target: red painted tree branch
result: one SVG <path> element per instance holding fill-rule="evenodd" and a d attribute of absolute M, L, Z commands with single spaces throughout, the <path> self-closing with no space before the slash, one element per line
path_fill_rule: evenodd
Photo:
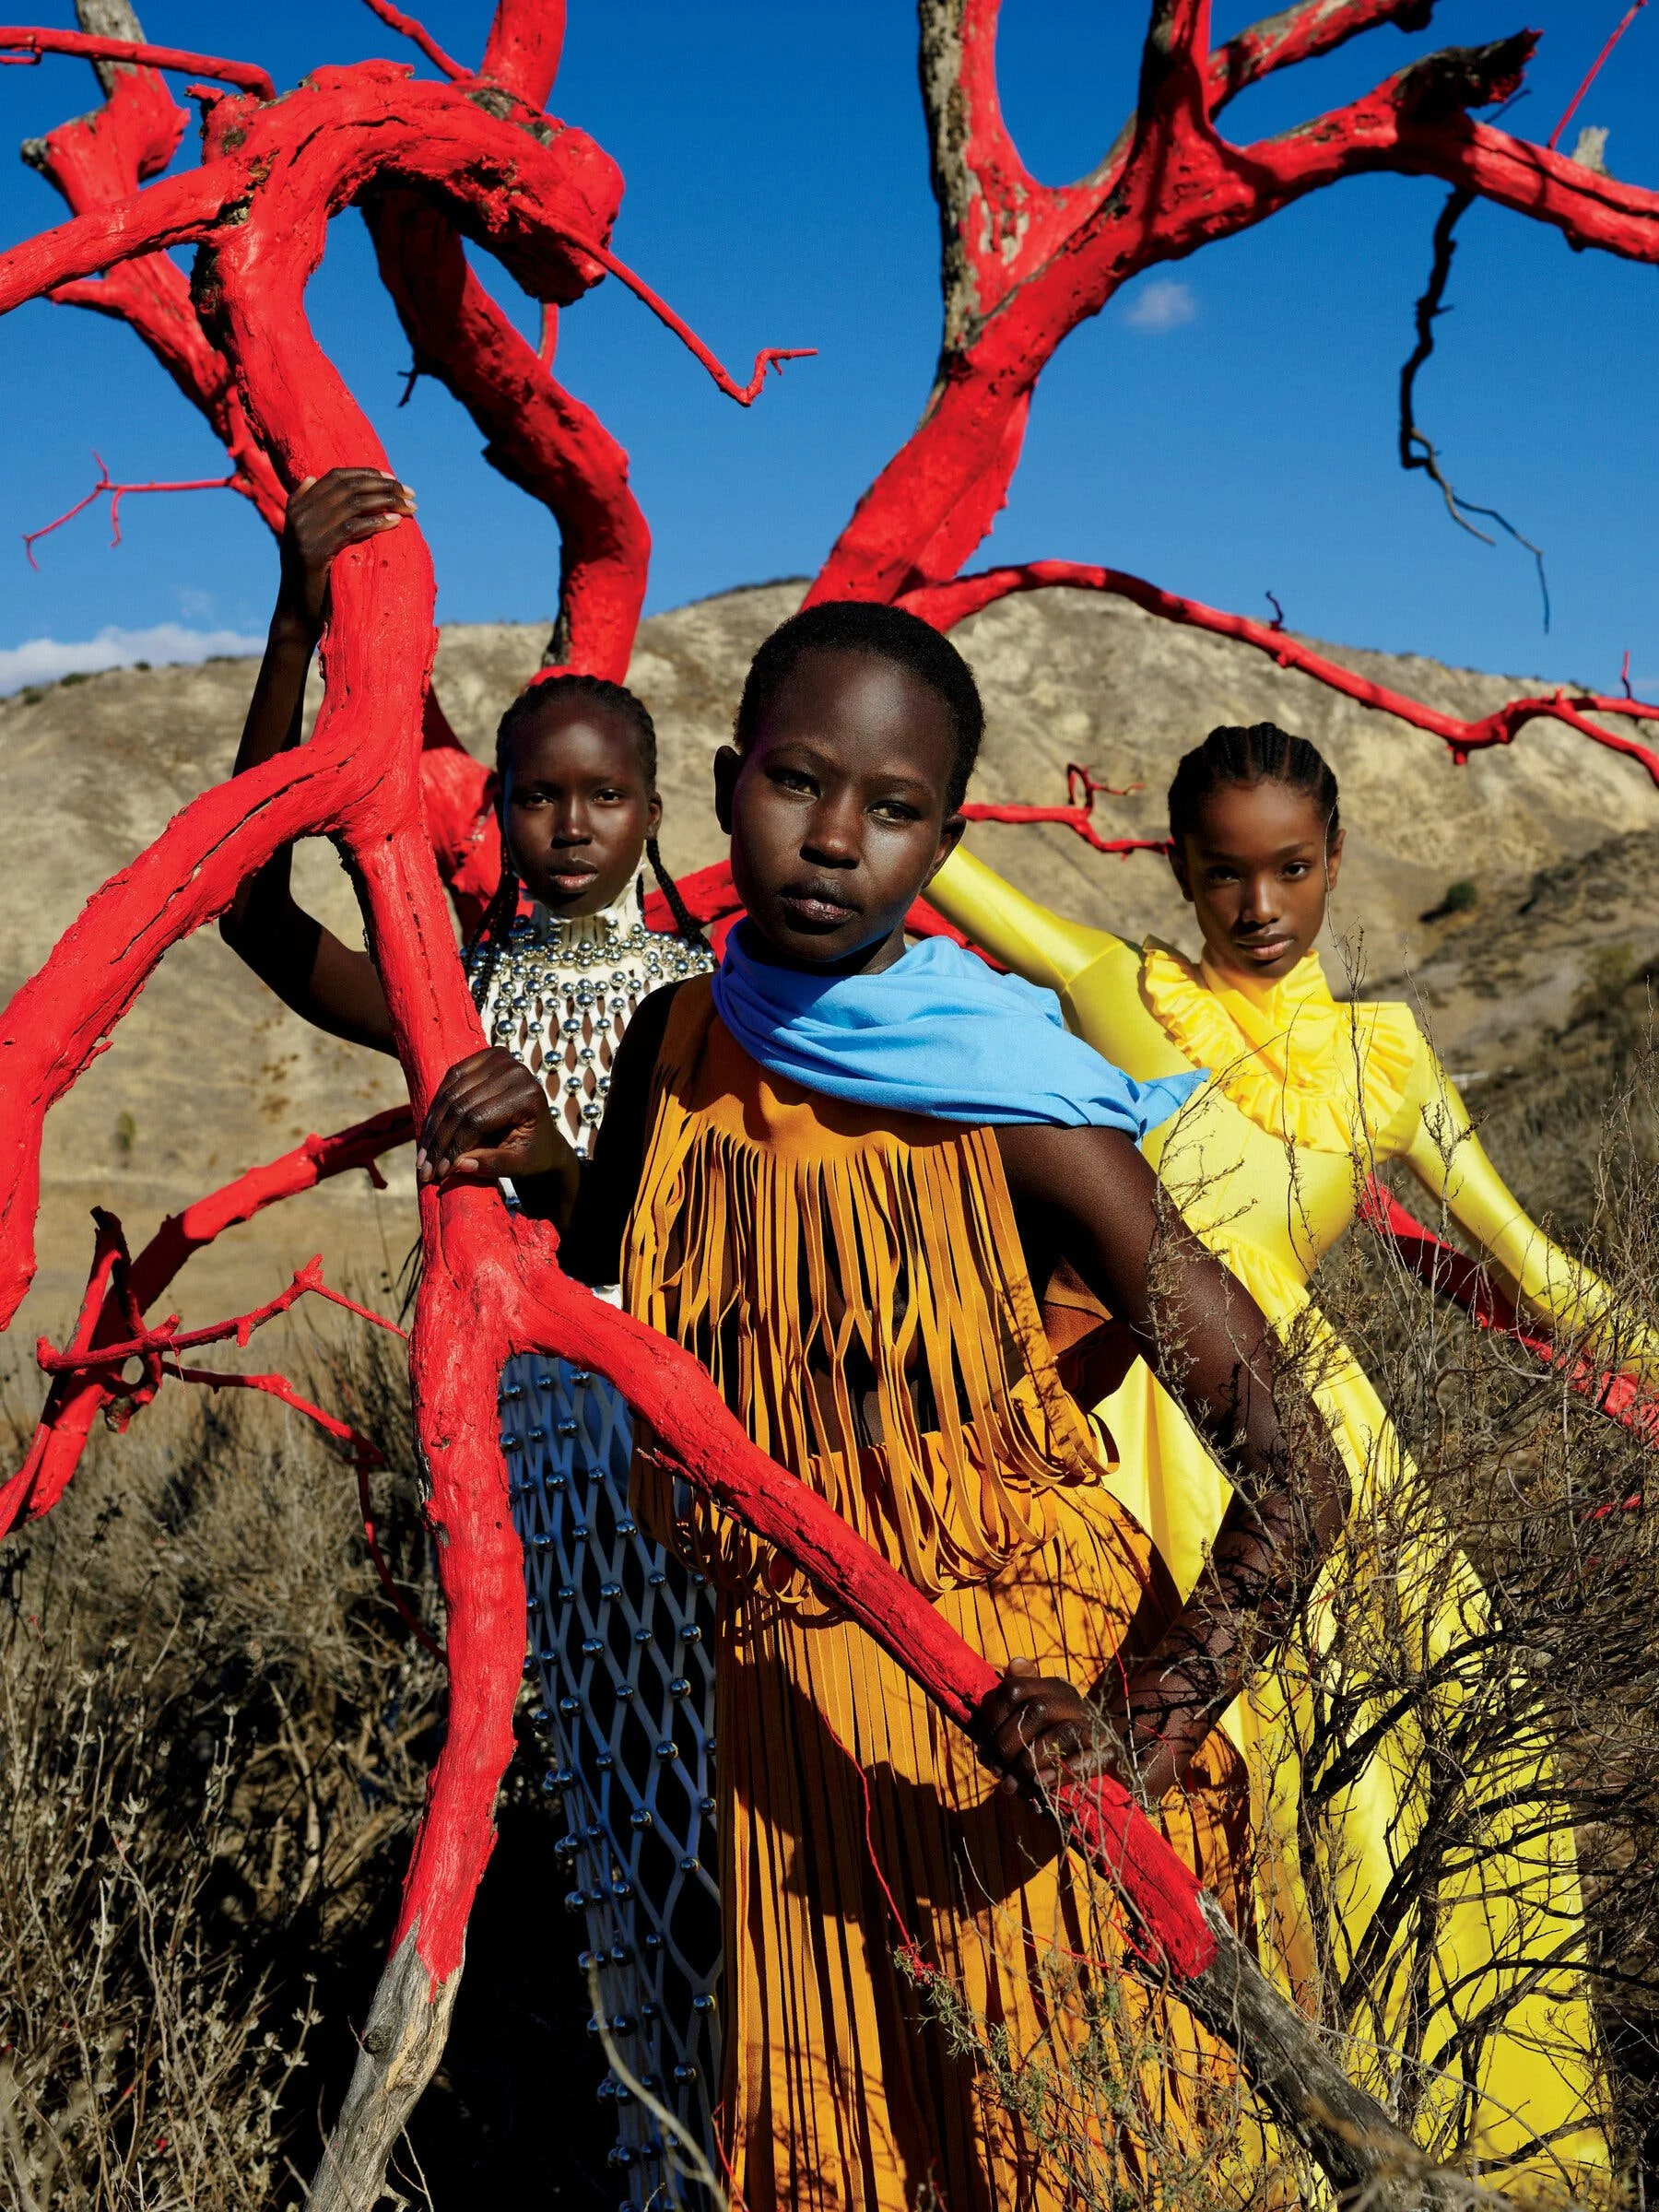
<path fill-rule="evenodd" d="M 484 455 L 503 476 L 547 506 L 559 526 L 561 547 L 559 606 L 547 660 L 620 682 L 625 679 L 647 582 L 651 547 L 649 528 L 629 485 L 628 455 L 593 412 L 569 394 L 468 267 L 463 242 L 453 223 L 414 194 L 393 192 L 370 196 L 363 205 L 385 281 L 410 340 L 417 371 L 438 377 L 465 407 L 488 438 Z"/>
<path fill-rule="evenodd" d="M 250 499 L 272 531 L 279 531 L 286 500 L 274 471 L 251 432 L 229 365 L 200 326 L 184 272 L 164 253 L 129 261 L 96 280 L 74 279 L 50 294 L 56 303 L 80 306 L 124 322 L 138 335 L 220 439 L 234 469 L 237 488 Z M 23 159 L 53 182 L 76 214 L 127 201 L 171 163 L 188 120 L 156 71 L 123 66 L 114 70 L 105 105 L 23 145 Z"/>
<path fill-rule="evenodd" d="M 429 61 L 453 81 L 470 78 L 473 73 L 447 54 L 418 19 L 393 5 L 391 0 L 364 0 L 366 4 L 380 19 L 417 45 Z"/>
<path fill-rule="evenodd" d="M 1096 778 L 1088 769 L 1075 763 L 1066 766 L 1068 803 L 1063 806 L 1004 802 L 967 802 L 960 810 L 966 819 L 1027 826 L 1052 824 L 1068 827 L 1099 853 L 1124 856 L 1141 851 L 1168 853 L 1168 840 L 1103 837 L 1094 823 L 1093 811 L 1096 795 L 1127 795 Z"/>
<path fill-rule="evenodd" d="M 1481 718 L 1466 719 L 1448 713 L 1353 673 L 1274 626 L 1184 599 L 1123 571 L 1065 561 L 1043 561 L 994 570 L 902 594 L 898 603 L 945 630 L 1006 596 L 1055 587 L 1099 591 L 1124 598 L 1165 619 L 1243 642 L 1270 656 L 1280 667 L 1297 670 L 1363 705 L 1441 737 L 1460 765 L 1474 752 L 1512 743 L 1526 724 L 1536 720 L 1558 720 L 1602 747 L 1631 758 L 1659 784 L 1659 751 L 1588 719 L 1593 713 L 1645 724 L 1659 724 L 1659 706 L 1625 696 L 1564 692 L 1516 699 Z"/>
<path fill-rule="evenodd" d="M 479 73 L 481 78 L 503 88 L 538 111 L 544 109 L 557 77 L 566 27 L 565 0 L 498 0 Z"/>
<path fill-rule="evenodd" d="M 1032 390 L 1058 345 L 1135 274 L 1266 219 L 1300 196 L 1370 170 L 1435 175 L 1561 229 L 1570 240 L 1647 263 L 1659 259 L 1659 197 L 1470 119 L 1467 111 L 1512 92 L 1535 42 L 1531 33 L 1479 49 L 1450 49 L 1403 70 L 1360 100 L 1257 145 L 1236 148 L 1218 135 L 1215 116 L 1244 87 L 1387 23 L 1420 29 L 1432 12 L 1427 0 L 1304 0 L 1209 50 L 1206 8 L 1194 0 L 1157 0 L 1150 9 L 1137 110 L 1098 168 L 1072 186 L 1042 186 L 1025 169 L 1001 115 L 994 67 L 998 0 L 921 0 L 923 85 L 941 227 L 944 333 L 938 372 L 919 428 L 868 488 L 813 583 L 808 600 L 853 595 L 901 603 L 946 627 L 1003 593 L 1061 581 L 1121 592 L 1154 613 L 1255 643 L 1313 677 L 1442 736 L 1456 756 L 1510 740 L 1527 721 L 1547 716 L 1656 771 L 1652 750 L 1586 718 L 1593 713 L 1652 719 L 1653 710 L 1587 695 L 1522 700 L 1469 724 L 1355 678 L 1307 648 L 1269 644 L 1267 627 L 1207 609 L 1111 570 L 1045 562 L 956 585 L 950 582 L 995 517 L 1019 457 Z"/>
<path fill-rule="evenodd" d="M 232 1339 L 244 1350 L 255 1330 L 290 1309 L 303 1297 L 312 1293 L 401 1336 L 407 1334 L 394 1324 L 327 1286 L 323 1277 L 320 1253 L 297 1271 L 290 1284 L 265 1305 L 228 1319 L 181 1334 L 176 1314 L 156 1329 L 142 1331 L 124 1342 L 58 1352 L 44 1336 L 37 1340 L 36 1361 L 46 1374 L 82 1372 L 93 1368 L 112 1370 L 134 1359 L 145 1360 Z"/>
<path fill-rule="evenodd" d="M 1606 40 L 1586 75 L 1576 90 L 1547 142 L 1549 149 L 1555 149 L 1586 94 L 1625 34 L 1646 6 L 1648 0 L 1633 0 Z"/>
<path fill-rule="evenodd" d="M 1386 1239 L 1400 1260 L 1431 1289 L 1459 1305 L 1482 1328 L 1513 1339 L 1544 1365 L 1559 1372 L 1576 1393 L 1592 1400 L 1597 1410 L 1653 1445 L 1659 1445 L 1659 1402 L 1632 1372 L 1606 1369 L 1582 1352 L 1562 1349 L 1524 1324 L 1516 1308 L 1485 1269 L 1426 1228 L 1374 1178 L 1367 1180 L 1361 1215 Z"/>
<path fill-rule="evenodd" d="M 99 1233 L 92 1271 L 70 1347 L 77 1351 L 96 1350 L 135 1332 L 141 1317 L 169 1288 L 190 1257 L 231 1227 L 247 1221 L 271 1205 L 360 1167 L 380 1183 L 377 1161 L 382 1154 L 413 1139 L 410 1109 L 402 1105 L 326 1137 L 310 1136 L 289 1152 L 245 1173 L 164 1221 L 127 1268 L 124 1286 L 112 1283 L 117 1250 L 124 1260 L 124 1243 L 111 1244 L 112 1217 L 98 1213 Z M 127 1395 L 94 1368 L 54 1378 L 28 1453 L 18 1471 L 0 1488 L 0 1536 L 49 1511 L 62 1496 L 77 1467 L 94 1422 Z"/>
<path fill-rule="evenodd" d="M 265 101 L 276 100 L 276 88 L 268 73 L 253 65 L 226 60 L 175 48 L 56 29 L 27 27 L 0 27 L 0 53 L 25 55 L 33 62 L 50 53 L 77 56 L 91 61 L 126 63 L 144 67 L 181 72 L 229 84 Z"/>
<path fill-rule="evenodd" d="M 112 547 L 121 544 L 120 508 L 122 500 L 130 495 L 151 493 L 182 493 L 213 488 L 235 488 L 238 482 L 236 476 L 168 483 L 116 483 L 111 478 L 102 457 L 94 452 L 100 477 L 91 490 L 66 512 L 46 524 L 21 535 L 29 566 L 38 569 L 33 549 L 35 544 L 80 514 L 107 491 L 111 496 Z"/>

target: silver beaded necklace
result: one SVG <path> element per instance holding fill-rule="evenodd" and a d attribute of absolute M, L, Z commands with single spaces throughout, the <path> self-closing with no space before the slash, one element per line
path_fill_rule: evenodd
<path fill-rule="evenodd" d="M 644 921 L 644 869 L 612 905 L 590 916 L 563 920 L 539 903 L 515 920 L 497 959 L 481 1016 L 489 1043 L 505 1048 L 541 1082 L 559 1122 L 580 1157 L 587 1156 L 605 1110 L 616 1051 L 640 1000 L 662 984 L 710 971 L 715 963 L 708 949 L 648 928 Z M 467 976 L 475 994 L 488 954 L 480 946 L 468 957 Z"/>

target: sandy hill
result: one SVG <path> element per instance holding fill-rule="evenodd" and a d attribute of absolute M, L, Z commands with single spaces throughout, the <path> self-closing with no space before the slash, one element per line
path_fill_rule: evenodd
<path fill-rule="evenodd" d="M 1083 761 L 1137 794 L 1101 803 L 1124 832 L 1159 833 L 1162 794 L 1178 754 L 1217 723 L 1276 720 L 1315 739 L 1337 769 L 1350 835 L 1337 921 L 1372 980 L 1419 993 L 1459 1072 L 1492 1072 L 1563 1018 L 1598 960 L 1644 959 L 1659 947 L 1659 796 L 1638 767 L 1540 724 L 1512 747 L 1455 769 L 1440 742 L 1349 704 L 1245 648 L 1182 631 L 1085 594 L 1055 593 L 992 608 L 957 633 L 987 695 L 989 734 L 977 797 L 1061 800 L 1067 761 Z M 12 1335 L 16 1352 L 74 1310 L 89 1251 L 88 1206 L 113 1204 L 136 1243 L 162 1215 L 305 1134 L 346 1124 L 401 1095 L 395 1066 L 305 1030 L 207 934 L 174 950 L 101 1057 L 48 1124 L 39 1281 Z M 90 891 L 157 834 L 171 813 L 228 770 L 254 672 L 252 661 L 110 674 L 0 701 L 0 996 L 37 967 Z M 646 621 L 630 674 L 662 732 L 666 857 L 684 870 L 716 857 L 720 841 L 707 805 L 710 758 L 725 733 L 744 665 L 759 639 L 798 601 L 799 584 L 778 583 L 723 595 Z M 320 1248 L 335 1276 L 371 1285 L 412 1241 L 408 1154 L 390 1161 L 391 1190 L 377 1200 L 361 1176 L 267 1215 L 192 1265 L 182 1300 L 192 1320 L 253 1302 Z M 1059 909 L 1120 930 L 1188 939 L 1182 905 L 1159 859 L 1100 857 L 1065 830 L 984 828 L 972 841 L 991 862 Z M 502 707 L 538 662 L 543 629 L 507 625 L 451 628 L 438 655 L 439 689 L 458 732 L 482 754 Z M 1465 714 L 1486 712 L 1524 685 L 1414 660 L 1325 648 L 1353 668 Z M 322 844 L 301 854 L 300 890 L 342 935 L 357 928 L 350 896 L 331 849 Z M 1456 878 L 1477 882 L 1479 905 L 1445 924 L 1418 921 Z"/>

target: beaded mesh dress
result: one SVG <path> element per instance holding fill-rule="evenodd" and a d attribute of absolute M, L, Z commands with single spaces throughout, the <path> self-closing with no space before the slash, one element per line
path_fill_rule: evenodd
<path fill-rule="evenodd" d="M 572 1880 L 565 1904 L 586 1917 L 585 1967 L 597 1967 L 603 2009 L 624 2064 L 709 2147 L 721 2068 L 715 1997 L 721 1947 L 714 1830 L 712 1614 L 705 1580 L 638 1530 L 629 1502 L 631 1426 L 627 1404 L 604 1377 L 538 1354 L 508 1361 L 500 1388 L 501 1437 L 515 1524 L 524 1547 L 530 1646 L 525 1669 L 540 1684 L 540 1722 L 557 1754 L 542 1786 L 562 1796 L 568 1829 L 557 1847 Z M 644 926 L 642 875 L 610 909 L 579 920 L 559 920 L 538 904 L 516 921 L 494 964 L 482 1013 L 488 1041 L 509 1051 L 542 1082 L 562 1131 L 584 1159 L 605 1110 L 613 1057 L 639 1001 L 658 986 L 712 967 L 707 951 Z M 676 2180 L 657 2121 L 613 2073 L 599 2091 L 616 2103 L 618 2140 L 610 2160 L 629 2177 L 622 2208 L 700 2205 L 703 2193 Z M 468 974 L 477 998 L 488 956 L 474 953 Z"/>

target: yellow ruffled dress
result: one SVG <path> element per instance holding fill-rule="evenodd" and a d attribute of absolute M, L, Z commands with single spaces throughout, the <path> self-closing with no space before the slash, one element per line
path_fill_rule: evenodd
<path fill-rule="evenodd" d="M 1296 1344 L 1351 1475 L 1354 1508 L 1302 1641 L 1284 1651 L 1224 1724 L 1250 1763 L 1256 1838 L 1255 1916 L 1264 1958 L 1312 2014 L 1348 2029 L 1354 2071 L 1375 2090 L 1403 2092 L 1420 2140 L 1543 2183 L 1590 2183 L 1608 2166 L 1604 2092 L 1584 1975 L 1581 1894 L 1570 1829 L 1538 1811 L 1552 1794 L 1549 1748 L 1524 1724 L 1474 1772 L 1445 1773 L 1461 1706 L 1479 1675 L 1487 1604 L 1477 1574 L 1438 1525 L 1376 1391 L 1312 1307 L 1306 1287 L 1314 1265 L 1352 1224 L 1362 1178 L 1384 1159 L 1403 1159 L 1481 1244 L 1528 1306 L 1582 1327 L 1611 1313 L 1606 1288 L 1535 1230 L 1481 1151 L 1454 1090 L 1405 1006 L 1336 1004 L 1313 953 L 1278 982 L 1241 983 L 1152 940 L 1143 947 L 1062 921 L 959 851 L 931 887 L 929 899 L 990 954 L 1060 995 L 1070 1026 L 1138 1080 L 1206 1068 L 1212 1080 L 1144 1147 L 1191 1226 L 1248 1287 L 1282 1337 Z M 1182 1595 L 1192 1590 L 1231 1493 L 1180 1409 L 1139 1361 L 1095 1410 L 1114 1448 L 1110 1487 L 1149 1533 Z M 1447 1788 L 1461 1794 L 1465 1827 L 1479 1842 L 1436 1865 L 1423 1852 L 1426 1805 Z M 1404 2046 L 1417 2065 L 1396 2083 L 1382 2048 Z"/>

